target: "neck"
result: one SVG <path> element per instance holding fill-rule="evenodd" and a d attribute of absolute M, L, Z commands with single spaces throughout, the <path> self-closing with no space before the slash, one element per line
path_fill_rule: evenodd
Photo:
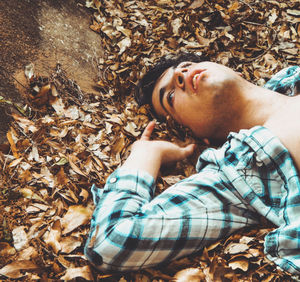
<path fill-rule="evenodd" d="M 242 129 L 248 129 L 255 126 L 260 125 L 264 125 L 271 116 L 271 115 L 275 113 L 288 102 L 289 97 L 267 89 L 257 86 L 242 79 L 236 90 L 238 99 L 236 99 L 234 104 L 232 113 L 230 114 L 229 121 L 230 122 L 226 121 L 226 126 L 222 125 L 224 130 L 219 130 L 219 134 L 214 135 L 217 139 L 222 138 L 226 138 L 229 132 L 233 131 L 237 132 Z"/>

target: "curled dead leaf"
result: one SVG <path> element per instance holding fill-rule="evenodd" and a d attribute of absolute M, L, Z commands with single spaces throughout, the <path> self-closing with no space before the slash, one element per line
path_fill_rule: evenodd
<path fill-rule="evenodd" d="M 204 4 L 204 0 L 196 0 L 192 2 L 192 4 L 187 8 L 191 9 L 195 9 L 199 8 Z"/>
<path fill-rule="evenodd" d="M 34 258 L 38 257 L 38 252 L 34 247 L 30 246 L 28 248 L 24 249 L 20 252 L 19 252 L 18 256 L 18 260 L 30 260 Z"/>
<path fill-rule="evenodd" d="M 14 255 L 16 252 L 15 248 L 9 245 L 8 243 L 4 242 L 0 242 L 0 256 L 3 257 L 7 256 Z"/>
<path fill-rule="evenodd" d="M 7 139 L 9 143 L 14 156 L 16 159 L 20 157 L 19 156 L 18 150 L 15 143 L 12 133 L 12 132 L 13 131 L 9 130 L 6 135 Z"/>
<path fill-rule="evenodd" d="M 59 172 L 58 172 L 55 177 L 56 183 L 57 185 L 61 185 L 63 186 L 67 185 L 68 181 L 69 183 L 69 179 L 66 175 L 64 171 L 64 169 L 61 165 Z"/>
<path fill-rule="evenodd" d="M 205 281 L 205 275 L 201 269 L 197 268 L 187 268 L 176 273 L 174 277 L 174 281 L 179 282 L 194 282 Z"/>
<path fill-rule="evenodd" d="M 12 232 L 14 243 L 14 245 L 15 249 L 19 251 L 26 247 L 28 244 L 28 239 L 27 235 L 25 231 L 25 226 L 17 226 L 19 227 L 15 227 Z"/>
<path fill-rule="evenodd" d="M 23 159 L 23 157 L 19 158 L 18 158 L 9 163 L 9 166 L 10 168 L 15 167 L 20 164 Z"/>
<path fill-rule="evenodd" d="M 92 213 L 91 209 L 89 207 L 85 207 L 81 205 L 77 205 L 75 206 L 70 206 L 67 212 L 64 216 L 61 221 L 63 230 L 62 234 L 64 235 L 69 233 L 78 227 L 88 223 L 91 217 Z"/>
<path fill-rule="evenodd" d="M 68 158 L 69 163 L 72 169 L 78 174 L 83 175 L 81 176 L 86 176 L 86 174 L 74 163 L 78 160 L 77 159 L 75 156 L 71 155 L 69 155 Z"/>
<path fill-rule="evenodd" d="M 52 248 L 56 255 L 61 249 L 60 241 L 61 235 L 61 225 L 60 220 L 56 220 L 53 224 L 49 232 L 45 234 L 45 238 L 44 240 L 47 245 Z"/>
<path fill-rule="evenodd" d="M 90 267 L 88 266 L 84 266 L 82 267 L 72 268 L 68 268 L 65 275 L 60 278 L 63 280 L 68 281 L 73 279 L 78 278 L 80 277 L 85 279 L 89 281 L 92 281 L 93 279 L 92 273 Z"/>
<path fill-rule="evenodd" d="M 244 258 L 240 258 L 229 262 L 229 265 L 233 270 L 238 269 L 239 269 L 245 272 L 247 271 L 249 267 L 249 263 L 248 259 Z"/>
<path fill-rule="evenodd" d="M 76 248 L 81 246 L 82 242 L 82 239 L 74 236 L 69 236 L 62 238 L 62 240 L 60 242 L 61 248 L 61 252 L 64 253 L 68 254 L 75 250 Z"/>
<path fill-rule="evenodd" d="M 247 244 L 241 243 L 237 243 L 231 242 L 231 244 L 230 242 L 226 248 L 225 247 L 224 253 L 227 254 L 227 253 L 230 254 L 234 254 L 241 253 L 249 249 L 249 246 Z"/>
<path fill-rule="evenodd" d="M 6 276 L 6 277 L 14 279 L 16 279 L 26 276 L 20 271 L 28 271 L 37 270 L 39 267 L 34 263 L 28 260 L 18 260 L 20 261 L 15 261 L 7 265 L 0 269 L 0 275 Z"/>

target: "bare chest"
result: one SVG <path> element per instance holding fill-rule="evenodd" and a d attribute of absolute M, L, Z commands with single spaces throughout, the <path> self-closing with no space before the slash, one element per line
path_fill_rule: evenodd
<path fill-rule="evenodd" d="M 263 125 L 267 128 L 274 134 L 278 137 L 283 144 L 289 151 L 299 172 L 300 172 L 300 99 L 294 102 L 296 103 L 291 103 L 270 117 L 270 119 Z"/>

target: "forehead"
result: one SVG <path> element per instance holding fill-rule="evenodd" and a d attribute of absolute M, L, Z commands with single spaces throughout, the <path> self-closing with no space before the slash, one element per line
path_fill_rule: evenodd
<path fill-rule="evenodd" d="M 167 90 L 169 85 L 172 80 L 174 69 L 174 67 L 169 67 L 169 68 L 165 70 L 162 74 L 157 80 L 154 87 L 152 95 L 152 104 L 155 111 L 158 116 L 166 116 L 167 112 L 164 108 L 162 98 L 163 100 L 163 93 Z"/>

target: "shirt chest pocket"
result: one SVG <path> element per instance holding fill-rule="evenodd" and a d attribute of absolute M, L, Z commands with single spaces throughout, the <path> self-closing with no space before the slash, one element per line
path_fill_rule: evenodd
<path fill-rule="evenodd" d="M 282 207 L 284 203 L 284 199 L 286 195 L 286 185 L 284 181 L 280 175 L 280 171 L 276 167 L 274 164 L 270 163 L 266 164 L 253 154 L 252 156 L 245 156 L 246 159 L 241 160 L 237 166 L 237 171 L 239 175 L 243 179 L 249 190 L 253 192 L 256 196 L 260 198 L 263 203 L 267 206 L 271 207 L 278 208 Z"/>

